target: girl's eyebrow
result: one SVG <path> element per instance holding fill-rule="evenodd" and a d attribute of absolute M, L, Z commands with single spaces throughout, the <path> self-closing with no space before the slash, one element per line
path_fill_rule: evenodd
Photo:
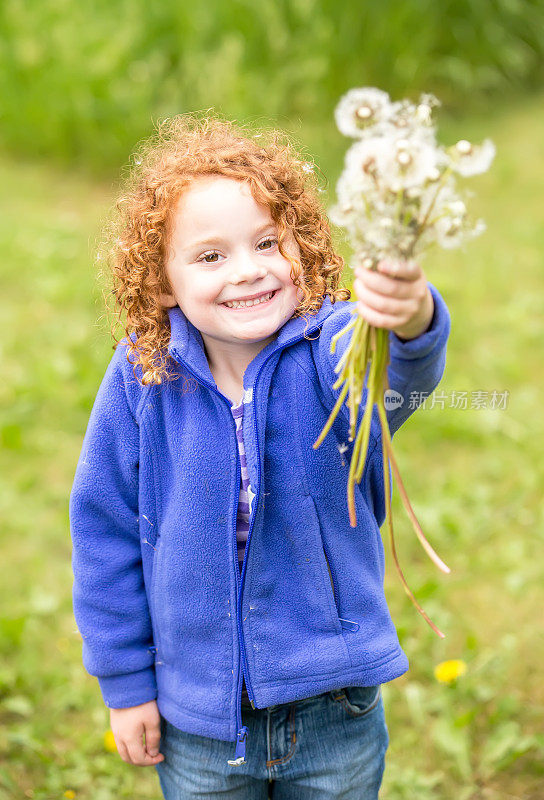
<path fill-rule="evenodd" d="M 189 251 L 202 246 L 215 244 L 221 242 L 221 237 L 217 236 L 218 237 L 211 237 L 193 242 L 189 244 L 182 249 Z M 269 229 L 275 228 L 275 223 L 272 221 L 268 222 L 256 229 L 255 234 L 258 235 Z"/>

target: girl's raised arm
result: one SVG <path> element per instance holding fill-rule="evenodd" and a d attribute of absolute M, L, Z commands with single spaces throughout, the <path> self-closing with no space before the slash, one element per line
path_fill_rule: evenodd
<path fill-rule="evenodd" d="M 412 340 L 403 341 L 391 330 L 389 335 L 390 361 L 387 371 L 391 400 L 385 405 L 391 436 L 397 431 L 440 382 L 445 368 L 447 342 L 451 327 L 451 319 L 446 303 L 434 285 L 427 282 L 434 301 L 434 313 L 428 330 Z M 342 390 L 331 388 L 339 376 L 334 370 L 349 342 L 349 333 L 338 340 L 334 354 L 330 353 L 331 340 L 350 320 L 351 310 L 357 302 L 342 303 L 342 311 L 329 316 L 324 322 L 318 346 L 319 370 L 322 386 L 332 408 Z M 378 415 L 376 407 L 373 412 L 371 438 L 374 442 L 381 439 Z M 340 413 L 344 416 L 347 428 L 350 413 L 344 401 Z M 359 423 L 364 412 L 366 389 L 359 410 Z"/>

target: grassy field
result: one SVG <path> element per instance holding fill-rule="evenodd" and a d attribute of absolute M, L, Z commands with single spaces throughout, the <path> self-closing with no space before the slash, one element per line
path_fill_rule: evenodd
<path fill-rule="evenodd" d="M 446 371 L 440 388 L 447 397 L 445 408 L 420 408 L 395 437 L 397 456 L 413 506 L 433 546 L 453 571 L 448 577 L 438 572 L 419 546 L 394 489 L 397 548 L 408 581 L 427 613 L 447 635 L 441 641 L 422 620 L 405 595 L 393 565 L 385 525 L 386 593 L 411 670 L 383 688 L 391 740 L 381 797 L 385 800 L 503 800 L 542 798 L 544 742 L 542 733 L 544 640 L 541 635 L 544 466 L 540 455 L 544 432 L 542 360 L 544 234 L 540 214 L 543 172 L 544 108 L 541 98 L 487 116 L 444 120 L 443 141 L 491 136 L 499 152 L 491 172 L 466 183 L 475 192 L 471 210 L 486 219 L 489 231 L 461 252 L 435 252 L 423 262 L 428 278 L 441 290 L 453 316 Z M 93 258 L 93 246 L 114 193 L 114 182 L 95 183 L 82 174 L 0 157 L 0 175 L 8 202 L 0 220 L 2 259 L 1 349 L 5 375 L 0 387 L 1 484 L 0 497 L 4 554 L 0 632 L 0 798 L 107 800 L 159 798 L 156 771 L 131 767 L 108 749 L 109 713 L 101 699 L 97 681 L 85 673 L 81 661 L 81 642 L 72 613 L 68 496 L 91 405 L 112 350 Z M 290 127 L 330 180 L 330 200 L 347 143 L 334 129 Z M 438 683 L 433 668 L 445 659 L 462 659 L 468 668 L 455 684 Z M 508 392 L 506 408 L 471 409 L 471 392 Z M 452 392 L 468 392 L 468 408 L 449 408 Z"/>

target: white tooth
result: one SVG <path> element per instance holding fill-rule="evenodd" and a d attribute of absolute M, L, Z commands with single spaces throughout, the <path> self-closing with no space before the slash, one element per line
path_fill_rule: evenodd
<path fill-rule="evenodd" d="M 252 306 L 259 303 L 268 301 L 272 296 L 274 292 L 269 292 L 268 294 L 261 297 L 253 300 L 241 301 L 234 301 L 225 303 L 226 307 L 235 308 L 239 308 L 243 307 Z"/>

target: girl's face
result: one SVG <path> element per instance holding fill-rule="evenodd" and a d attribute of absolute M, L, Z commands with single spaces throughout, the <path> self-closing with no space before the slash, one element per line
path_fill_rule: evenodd
<path fill-rule="evenodd" d="M 303 295 L 292 282 L 290 275 L 291 265 L 279 252 L 275 225 L 267 206 L 256 204 L 248 184 L 222 176 L 205 176 L 195 180 L 181 197 L 175 209 L 175 215 L 166 269 L 173 293 L 162 297 L 164 306 L 179 306 L 189 321 L 201 332 L 208 354 L 242 348 L 253 356 L 274 338 L 275 334 L 292 315 Z M 300 263 L 300 249 L 291 234 L 286 241 L 286 251 Z M 226 302 L 259 299 L 259 304 L 243 307 L 228 307 Z"/>

